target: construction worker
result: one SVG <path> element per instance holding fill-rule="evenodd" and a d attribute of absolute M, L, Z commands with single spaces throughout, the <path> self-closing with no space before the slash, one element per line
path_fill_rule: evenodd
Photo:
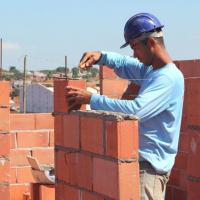
<path fill-rule="evenodd" d="M 71 110 L 79 104 L 90 104 L 92 109 L 119 112 L 136 115 L 139 119 L 139 155 L 141 200 L 159 200 L 163 199 L 170 172 L 174 164 L 178 146 L 182 113 L 184 89 L 184 79 L 182 74 L 173 62 L 168 53 L 165 47 L 162 28 L 164 27 L 154 15 L 147 13 L 140 13 L 133 16 L 126 22 L 124 30 L 125 43 L 121 48 L 129 45 L 133 51 L 133 57 L 120 55 L 116 53 L 102 51 L 88 52 L 84 54 L 79 64 L 80 68 L 86 69 L 95 64 L 102 65 L 106 65 L 115 71 L 118 76 L 138 84 L 140 87 L 139 93 L 135 99 L 131 100 L 125 100 L 113 99 L 100 95 L 91 93 L 81 89 L 70 87 L 66 87 L 66 94 Z"/>

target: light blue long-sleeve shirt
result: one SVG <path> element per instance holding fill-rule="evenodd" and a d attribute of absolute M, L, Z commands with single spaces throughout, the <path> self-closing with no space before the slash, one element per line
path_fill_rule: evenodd
<path fill-rule="evenodd" d="M 177 152 L 182 114 L 184 87 L 184 79 L 182 74 L 178 68 L 176 67 L 174 63 L 167 64 L 161 68 L 157 69 L 153 69 L 152 66 L 146 66 L 134 58 L 110 52 L 102 52 L 102 57 L 98 63 L 99 65 L 104 64 L 114 69 L 117 75 L 122 78 L 127 79 L 141 86 L 138 95 L 134 100 L 123 100 L 113 99 L 97 94 L 93 94 L 91 98 L 90 105 L 92 109 L 127 113 L 136 115 L 139 119 L 139 159 L 149 161 L 156 170 L 161 173 L 169 172 L 173 166 Z"/>

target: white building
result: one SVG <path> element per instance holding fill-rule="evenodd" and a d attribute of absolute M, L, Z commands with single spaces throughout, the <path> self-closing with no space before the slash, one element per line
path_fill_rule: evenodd
<path fill-rule="evenodd" d="M 53 87 L 46 87 L 40 84 L 31 84 L 26 86 L 26 112 L 33 113 L 46 113 L 53 112 Z M 23 89 L 21 86 L 20 91 L 20 112 L 23 112 Z"/>

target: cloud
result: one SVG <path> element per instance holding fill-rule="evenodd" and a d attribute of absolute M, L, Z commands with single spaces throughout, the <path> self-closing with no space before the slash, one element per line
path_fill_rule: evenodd
<path fill-rule="evenodd" d="M 3 50 L 17 50 L 21 49 L 21 45 L 17 43 L 11 42 L 3 42 L 2 46 Z"/>

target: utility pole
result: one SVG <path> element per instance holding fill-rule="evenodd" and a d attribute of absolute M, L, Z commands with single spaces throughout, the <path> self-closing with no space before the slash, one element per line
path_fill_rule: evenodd
<path fill-rule="evenodd" d="M 67 56 L 65 56 L 65 76 L 67 80 Z"/>
<path fill-rule="evenodd" d="M 26 113 L 26 75 L 27 61 L 27 55 L 25 55 L 24 60 L 24 72 L 23 87 L 23 112 Z"/>
<path fill-rule="evenodd" d="M 0 81 L 2 78 L 3 73 L 2 64 L 2 39 L 1 37 L 0 44 Z"/>

